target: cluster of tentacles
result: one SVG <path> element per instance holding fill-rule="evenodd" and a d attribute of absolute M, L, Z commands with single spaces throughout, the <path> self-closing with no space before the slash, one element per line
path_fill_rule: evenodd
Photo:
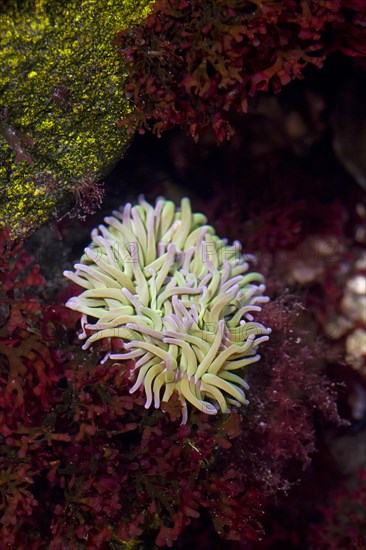
<path fill-rule="evenodd" d="M 187 422 L 187 401 L 202 412 L 212 415 L 220 410 L 224 413 L 229 412 L 229 405 L 239 406 L 248 403 L 244 391 L 249 388 L 244 379 L 235 372 L 261 359 L 257 352 L 259 344 L 267 340 L 270 330 L 254 320 L 252 313 L 261 310 L 261 304 L 267 301 L 262 274 L 248 271 L 250 257 L 245 258 L 237 241 L 229 247 L 227 241 L 219 238 L 203 214 L 192 213 L 189 199 L 183 199 L 179 210 L 172 201 L 158 199 L 154 208 L 141 197 L 137 206 L 127 204 L 105 220 L 105 224 L 92 231 L 92 242 L 75 268 L 75 272 L 65 271 L 67 277 L 85 289 L 80 295 L 69 299 L 67 306 L 82 313 L 84 349 L 101 339 L 120 338 L 124 343 L 125 352 L 109 355 L 112 360 L 134 359 L 136 378 L 130 390 L 131 394 L 143 385 L 146 392 L 146 409 L 154 402 L 156 409 L 171 398 L 174 390 L 178 391 L 183 408 L 183 423 Z"/>

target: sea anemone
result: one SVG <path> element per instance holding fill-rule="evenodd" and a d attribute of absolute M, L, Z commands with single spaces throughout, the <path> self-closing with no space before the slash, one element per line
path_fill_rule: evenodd
<path fill-rule="evenodd" d="M 154 208 L 140 196 L 138 205 L 127 204 L 105 219 L 106 225 L 101 225 L 91 233 L 92 242 L 75 268 L 75 272 L 65 271 L 64 275 L 85 289 L 79 296 L 71 298 L 65 305 L 82 313 L 82 339 L 87 338 L 82 349 L 87 349 L 100 339 L 122 339 L 125 352 L 110 354 L 112 360 L 134 360 L 135 364 L 131 376 L 134 382 L 130 394 L 144 386 L 147 409 L 154 402 L 155 409 L 168 401 L 176 389 L 182 404 L 182 424 L 187 422 L 187 402 L 206 414 L 229 413 L 229 405 L 239 406 L 248 403 L 244 392 L 249 386 L 236 371 L 261 359 L 257 353 L 258 345 L 267 340 L 270 329 L 253 320 L 252 312 L 258 312 L 269 297 L 263 296 L 265 289 L 262 274 L 247 271 L 252 257 L 242 255 L 240 242 L 229 246 L 226 240 L 219 238 L 202 213 L 192 213 L 189 198 L 182 199 L 180 210 L 173 202 L 159 198 Z"/>

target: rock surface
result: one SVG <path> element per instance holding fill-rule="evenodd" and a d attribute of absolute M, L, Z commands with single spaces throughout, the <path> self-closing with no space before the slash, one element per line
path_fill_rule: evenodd
<path fill-rule="evenodd" d="M 1 68 L 0 101 L 0 226 L 9 225 L 14 236 L 23 237 L 49 219 L 66 211 L 72 201 L 82 210 L 89 212 L 101 202 L 100 188 L 94 184 L 105 176 L 122 155 L 130 140 L 127 129 L 116 124 L 118 120 L 123 119 L 132 109 L 124 90 L 126 69 L 113 41 L 116 32 L 144 20 L 149 10 L 149 1 L 118 0 L 98 1 L 93 0 L 61 2 L 51 0 L 23 2 L 12 0 L 0 7 L 0 64 Z"/>

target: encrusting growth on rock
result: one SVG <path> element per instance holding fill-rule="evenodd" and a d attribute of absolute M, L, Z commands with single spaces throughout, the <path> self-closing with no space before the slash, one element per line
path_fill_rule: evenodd
<path fill-rule="evenodd" d="M 133 108 L 125 93 L 126 66 L 112 41 L 116 33 L 143 21 L 150 10 L 150 0 L 106 0 L 102 2 L 93 0 L 59 2 L 52 0 L 8 0 L 0 9 L 0 64 L 1 68 L 0 97 L 0 227 L 11 226 L 12 236 L 22 238 L 54 216 L 63 214 L 83 188 L 86 177 L 93 181 L 90 189 L 91 203 L 98 207 L 98 187 L 93 195 L 95 184 L 104 177 L 121 157 L 130 140 L 127 129 L 116 126 L 117 121 L 131 113 Z M 83 202 L 76 204 L 82 210 Z"/>

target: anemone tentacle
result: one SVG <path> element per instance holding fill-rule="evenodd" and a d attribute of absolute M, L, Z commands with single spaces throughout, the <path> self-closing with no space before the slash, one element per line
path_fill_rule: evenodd
<path fill-rule="evenodd" d="M 170 200 L 158 199 L 154 208 L 141 196 L 138 205 L 127 204 L 105 219 L 105 224 L 92 231 L 92 240 L 74 271 L 65 271 L 64 275 L 86 290 L 70 299 L 65 305 L 82 313 L 82 339 L 86 339 L 83 349 L 89 349 L 97 340 L 119 338 L 123 341 L 123 353 L 111 353 L 110 358 L 115 361 L 136 360 L 131 376 L 132 382 L 131 394 L 143 386 L 146 396 L 146 409 L 153 405 L 157 408 L 177 390 L 183 407 L 183 422 L 187 421 L 187 402 L 209 415 L 230 411 L 229 405 L 239 406 L 249 403 L 244 392 L 250 388 L 238 371 L 259 360 L 258 346 L 267 340 L 271 330 L 254 321 L 254 315 L 267 300 L 262 274 L 248 271 L 252 257 L 243 256 L 239 242 L 229 247 L 226 240 L 218 237 L 203 214 L 192 213 L 189 199 L 183 199 L 179 210 Z"/>

